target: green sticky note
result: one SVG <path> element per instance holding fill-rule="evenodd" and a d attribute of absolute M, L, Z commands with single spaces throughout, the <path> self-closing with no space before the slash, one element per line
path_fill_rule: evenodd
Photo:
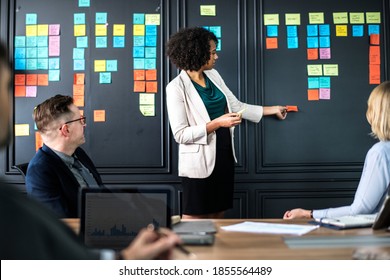
<path fill-rule="evenodd" d="M 85 13 L 75 13 L 74 16 L 74 24 L 76 25 L 83 24 L 87 23 L 85 21 Z"/>
<path fill-rule="evenodd" d="M 106 24 L 107 22 L 107 13 L 96 13 L 95 20 L 96 24 Z"/>
<path fill-rule="evenodd" d="M 99 75 L 99 83 L 102 84 L 110 84 L 111 82 L 111 73 L 109 72 L 100 72 Z"/>
<path fill-rule="evenodd" d="M 106 70 L 110 72 L 114 72 L 117 71 L 117 60 L 106 60 Z"/>
<path fill-rule="evenodd" d="M 78 3 L 79 3 L 79 7 L 90 7 L 90 0 L 79 0 Z"/>
<path fill-rule="evenodd" d="M 48 71 L 49 77 L 49 81 L 60 81 L 60 70 L 50 70 Z"/>

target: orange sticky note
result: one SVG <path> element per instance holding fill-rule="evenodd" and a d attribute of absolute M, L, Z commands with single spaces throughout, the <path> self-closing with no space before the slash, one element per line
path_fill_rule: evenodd
<path fill-rule="evenodd" d="M 145 80 L 145 70 L 134 70 L 134 80 Z"/>
<path fill-rule="evenodd" d="M 309 89 L 308 92 L 308 100 L 311 101 L 315 100 L 319 100 L 319 90 L 317 89 Z"/>
<path fill-rule="evenodd" d="M 145 92 L 145 82 L 143 81 L 134 81 L 134 92 Z"/>
<path fill-rule="evenodd" d="M 146 80 L 157 80 L 157 70 L 155 69 L 151 69 L 153 70 L 146 70 L 145 76 L 146 74 Z"/>
<path fill-rule="evenodd" d="M 369 84 L 380 84 L 380 65 L 378 64 L 370 64 L 369 67 Z"/>
<path fill-rule="evenodd" d="M 80 107 L 84 107 L 84 95 L 75 95 L 73 96 L 74 104 L 75 106 Z"/>
<path fill-rule="evenodd" d="M 84 96 L 84 86 L 83 84 L 79 85 L 81 84 L 76 84 L 74 85 L 73 86 L 73 95 L 76 96 Z"/>
<path fill-rule="evenodd" d="M 105 122 L 105 110 L 94 110 L 94 122 Z"/>
<path fill-rule="evenodd" d="M 318 49 L 316 48 L 310 48 L 308 49 L 307 50 L 307 59 L 310 60 L 318 60 Z"/>
<path fill-rule="evenodd" d="M 298 107 L 296 106 L 291 105 L 287 105 L 286 108 L 287 108 L 287 112 L 298 112 Z"/>
<path fill-rule="evenodd" d="M 37 84 L 37 74 L 27 74 L 26 77 L 26 85 L 36 86 Z"/>
<path fill-rule="evenodd" d="M 75 74 L 74 75 L 74 85 L 84 85 L 85 83 L 85 74 L 83 73 L 77 73 Z"/>
<path fill-rule="evenodd" d="M 379 45 L 380 43 L 380 35 L 378 34 L 371 34 L 370 37 L 370 44 L 373 45 Z"/>
<path fill-rule="evenodd" d="M 266 38 L 266 49 L 277 49 L 278 47 L 278 39 L 276 38 Z"/>
<path fill-rule="evenodd" d="M 37 77 L 37 85 L 40 86 L 48 86 L 49 84 L 48 78 L 48 74 L 38 74 Z"/>
<path fill-rule="evenodd" d="M 380 58 L 380 47 L 378 46 L 370 46 L 369 51 L 369 64 L 379 64 L 381 63 Z"/>
<path fill-rule="evenodd" d="M 40 133 L 39 132 L 35 132 L 35 145 L 36 151 L 43 146 L 43 141 Z"/>
<path fill-rule="evenodd" d="M 153 82 L 146 82 L 146 92 L 149 93 L 157 93 L 158 90 L 157 89 L 158 85 L 157 87 L 157 82 L 155 81 Z"/>
<path fill-rule="evenodd" d="M 14 84 L 17 85 L 24 86 L 26 82 L 26 75 L 24 74 L 15 74 L 14 80 Z"/>
<path fill-rule="evenodd" d="M 26 86 L 15 86 L 15 97 L 26 97 Z"/>

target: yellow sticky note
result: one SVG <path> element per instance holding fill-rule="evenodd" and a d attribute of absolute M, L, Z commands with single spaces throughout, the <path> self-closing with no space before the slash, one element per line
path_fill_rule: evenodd
<path fill-rule="evenodd" d="M 125 36 L 125 24 L 114 24 L 113 27 L 113 36 Z"/>
<path fill-rule="evenodd" d="M 324 76 L 337 76 L 339 75 L 338 70 L 338 64 L 324 64 L 323 67 L 324 72 Z"/>
<path fill-rule="evenodd" d="M 324 13 L 322 12 L 317 12 L 315 13 L 309 13 L 309 23 L 312 24 L 324 24 Z"/>
<path fill-rule="evenodd" d="M 94 122 L 104 122 L 106 121 L 105 114 L 106 116 L 105 111 L 106 110 L 94 110 Z"/>
<path fill-rule="evenodd" d="M 95 27 L 95 36 L 107 36 L 107 26 L 104 24 L 96 24 Z"/>
<path fill-rule="evenodd" d="M 133 35 L 136 36 L 144 36 L 145 34 L 145 25 L 133 25 Z"/>
<path fill-rule="evenodd" d="M 364 14 L 365 13 L 350 13 L 350 23 L 353 24 L 363 24 L 365 23 Z"/>
<path fill-rule="evenodd" d="M 74 25 L 74 36 L 86 36 L 86 25 Z"/>
<path fill-rule="evenodd" d="M 264 14 L 264 25 L 279 25 L 279 14 Z"/>
<path fill-rule="evenodd" d="M 334 24 L 348 24 L 348 13 L 346 12 L 336 12 L 334 13 L 333 14 L 333 18 Z"/>
<path fill-rule="evenodd" d="M 348 32 L 347 25 L 336 25 L 336 36 L 348 36 Z"/>
<path fill-rule="evenodd" d="M 97 72 L 105 72 L 106 70 L 106 60 L 95 60 L 94 63 L 94 71 Z"/>
<path fill-rule="evenodd" d="M 322 76 L 322 68 L 323 70 L 322 64 L 317 64 L 313 65 L 307 65 L 308 75 L 309 76 Z"/>
<path fill-rule="evenodd" d="M 160 14 L 146 14 L 145 17 L 145 25 L 160 25 Z"/>
<path fill-rule="evenodd" d="M 203 16 L 216 16 L 216 5 L 200 5 L 200 15 Z"/>
<path fill-rule="evenodd" d="M 285 14 L 285 19 L 286 25 L 299 25 L 301 24 L 301 20 L 300 15 L 299 13 L 295 13 L 293 14 Z"/>
<path fill-rule="evenodd" d="M 29 136 L 29 124 L 15 124 L 15 136 Z"/>
<path fill-rule="evenodd" d="M 26 36 L 37 36 L 37 25 L 26 25 Z"/>
<path fill-rule="evenodd" d="M 37 25 L 37 35 L 40 36 L 48 36 L 49 32 L 49 29 L 48 24 L 40 24 L 42 25 Z"/>
<path fill-rule="evenodd" d="M 141 93 L 139 96 L 139 104 L 142 105 L 155 105 L 155 94 Z"/>
<path fill-rule="evenodd" d="M 381 13 L 379 12 L 366 12 L 366 23 L 369 24 L 380 24 L 381 22 Z"/>
<path fill-rule="evenodd" d="M 155 106 L 153 105 L 140 105 L 140 112 L 144 115 L 142 116 L 148 117 L 155 116 Z"/>

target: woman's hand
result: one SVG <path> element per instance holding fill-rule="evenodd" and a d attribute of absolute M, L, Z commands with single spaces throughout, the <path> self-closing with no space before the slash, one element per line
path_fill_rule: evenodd
<path fill-rule="evenodd" d="M 225 114 L 220 117 L 213 120 L 206 125 L 207 131 L 208 134 L 212 132 L 217 130 L 218 128 L 223 127 L 229 128 L 240 124 L 242 120 L 241 115 L 236 113 L 229 113 Z"/>
<path fill-rule="evenodd" d="M 311 212 L 312 211 L 299 208 L 297 208 L 292 210 L 286 211 L 283 217 L 283 219 L 295 219 L 306 218 L 310 219 L 311 217 Z"/>
<path fill-rule="evenodd" d="M 263 115 L 265 116 L 272 115 L 276 115 L 277 118 L 281 120 L 283 120 L 286 118 L 287 114 L 287 108 L 284 106 L 264 106 L 263 109 Z"/>

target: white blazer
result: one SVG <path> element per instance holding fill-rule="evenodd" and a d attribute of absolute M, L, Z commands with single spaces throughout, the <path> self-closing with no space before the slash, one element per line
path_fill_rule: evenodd
<path fill-rule="evenodd" d="M 206 108 L 202 100 L 185 70 L 181 73 L 167 85 L 166 90 L 168 115 L 171 129 L 175 139 L 179 146 L 179 176 L 193 178 L 205 178 L 210 176 L 215 166 L 216 152 L 216 132 L 207 135 L 206 124 L 211 121 Z M 259 122 L 263 114 L 263 107 L 243 103 L 238 100 L 225 84 L 222 78 L 215 69 L 204 71 L 207 76 L 221 91 L 225 95 L 227 102 L 228 112 L 237 112 L 245 108 L 242 118 L 255 122 Z M 236 161 L 234 146 L 234 126 L 230 130 L 233 154 Z"/>

